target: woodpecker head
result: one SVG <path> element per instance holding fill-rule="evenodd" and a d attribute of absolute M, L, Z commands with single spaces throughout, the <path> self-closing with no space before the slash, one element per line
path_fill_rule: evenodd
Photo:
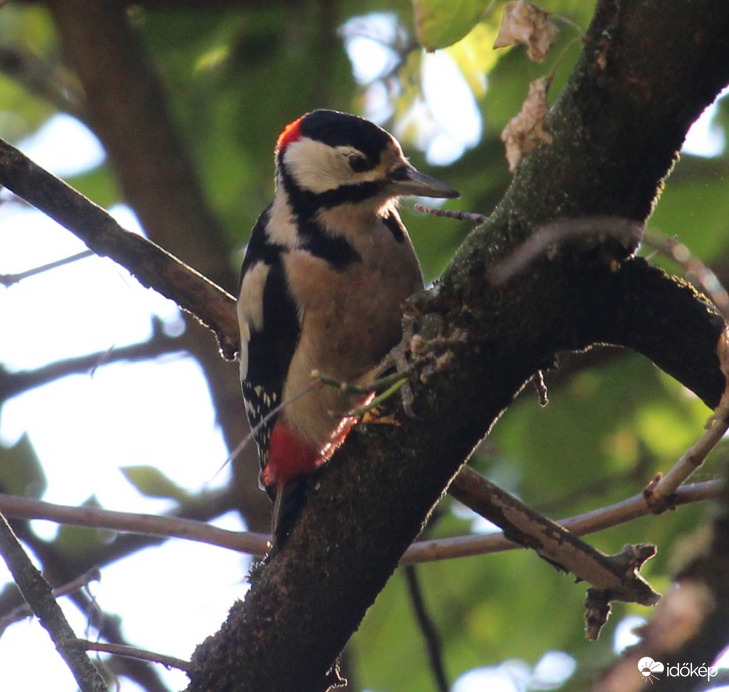
<path fill-rule="evenodd" d="M 419 171 L 407 161 L 397 140 L 384 130 L 371 122 L 353 115 L 329 110 L 316 110 L 305 115 L 288 125 L 278 139 L 276 150 L 277 185 L 283 186 L 290 198 L 299 198 L 299 207 L 316 206 L 334 207 L 346 203 L 372 202 L 374 207 L 381 206 L 394 198 L 411 195 L 438 198 L 455 198 L 460 194 L 448 185 Z"/>

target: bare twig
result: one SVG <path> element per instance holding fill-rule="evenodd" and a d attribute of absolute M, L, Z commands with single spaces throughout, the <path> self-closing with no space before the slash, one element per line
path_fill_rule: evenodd
<path fill-rule="evenodd" d="M 176 668 L 185 671 L 190 670 L 190 663 L 188 661 L 171 656 L 137 648 L 132 646 L 103 642 L 95 642 L 83 639 L 77 639 L 74 645 L 83 647 L 86 651 L 95 651 L 161 664 L 168 668 Z"/>
<path fill-rule="evenodd" d="M 52 588 L 52 594 L 55 599 L 73 593 L 82 588 L 86 587 L 89 583 L 100 579 L 100 570 L 95 567 L 69 582 L 58 587 Z M 0 618 L 0 636 L 8 626 L 34 614 L 26 602 L 23 604 L 13 609 Z"/>
<path fill-rule="evenodd" d="M 42 519 L 60 523 L 148 535 L 179 538 L 201 542 L 257 556 L 265 555 L 269 547 L 270 535 L 261 533 L 233 532 L 218 528 L 203 522 L 180 518 L 119 512 L 90 507 L 76 507 L 59 505 L 33 499 L 0 494 L 0 511 L 11 517 L 27 519 Z M 502 552 L 522 547 L 500 532 L 487 535 L 470 535 L 416 542 L 404 553 L 401 564 L 411 564 Z M 612 505 L 558 521 L 560 525 L 579 537 L 615 526 L 651 513 L 643 495 L 639 494 Z M 673 502 L 675 506 L 714 499 L 720 490 L 720 481 L 716 480 L 684 486 L 678 489 Z"/>
<path fill-rule="evenodd" d="M 501 531 L 486 535 L 471 535 L 417 542 L 411 545 L 402 557 L 401 564 L 410 564 L 489 554 L 516 549 L 523 546 L 510 540 Z M 558 521 L 558 524 L 577 536 L 590 534 L 625 523 L 633 519 L 651 514 L 642 493 L 605 507 Z M 684 486 L 678 489 L 673 502 L 674 506 L 715 499 L 720 491 L 722 481 L 714 480 Z"/>
<path fill-rule="evenodd" d="M 0 285 L 9 286 L 20 281 L 25 279 L 77 261 L 84 259 L 95 255 L 91 250 L 79 252 L 75 254 L 38 267 L 34 267 L 26 271 L 13 274 L 0 274 Z"/>
<path fill-rule="evenodd" d="M 488 216 L 479 213 L 456 210 L 451 210 L 435 208 L 423 205 L 418 203 L 413 206 L 418 211 L 429 215 L 480 224 L 484 223 L 488 220 Z"/>
<path fill-rule="evenodd" d="M 54 643 L 59 653 L 69 668 L 82 692 L 108 692 L 106 685 L 91 661 L 77 645 L 77 640 L 60 607 L 53 597 L 51 588 L 31 562 L 6 520 L 4 516 L 0 515 L 0 551 L 24 598 Z"/>
<path fill-rule="evenodd" d="M 0 511 L 11 517 L 29 519 L 45 519 L 61 523 L 157 536 L 181 538 L 205 543 L 259 556 L 266 555 L 269 537 L 267 534 L 228 531 L 205 523 L 177 517 L 169 517 L 104 510 L 93 507 L 73 507 L 49 503 L 38 500 L 0 494 Z"/>
<path fill-rule="evenodd" d="M 405 373 L 399 371 L 383 377 L 362 384 L 346 382 L 332 377 L 317 370 L 311 371 L 311 378 L 313 382 L 320 382 L 325 385 L 333 387 L 343 392 L 354 394 L 369 394 L 379 390 L 387 390 L 395 385 L 402 386 L 401 380 L 405 379 L 413 372 L 414 368 L 410 366 Z"/>
<path fill-rule="evenodd" d="M 719 280 L 715 273 L 699 259 L 692 255 L 688 247 L 675 238 L 666 238 L 654 229 L 649 229 L 644 236 L 644 242 L 670 257 L 682 266 L 688 279 L 693 277 L 700 287 L 711 299 L 726 321 L 729 321 L 729 294 Z"/>
<path fill-rule="evenodd" d="M 588 217 L 575 219 L 564 219 L 542 226 L 508 257 L 489 272 L 493 285 L 502 285 L 523 270 L 538 258 L 544 256 L 551 259 L 559 244 L 568 240 L 582 240 L 602 248 L 607 238 L 612 238 L 627 252 L 635 251 L 640 241 L 644 225 L 630 219 L 610 217 Z"/>
<path fill-rule="evenodd" d="M 51 103 L 61 110 L 81 120 L 86 117 L 85 96 L 70 72 L 65 68 L 47 61 L 22 46 L 6 44 L 0 46 L 0 71 L 18 82 L 31 93 Z"/>
<path fill-rule="evenodd" d="M 0 140 L 0 183 L 17 195 L 55 220 L 77 236 L 96 254 L 110 257 L 127 268 L 145 287 L 151 287 L 194 316 L 216 334 L 221 352 L 227 359 L 233 359 L 238 350 L 238 331 L 233 297 L 202 275 L 147 239 L 124 229 L 105 211 L 58 178 L 37 165 L 10 144 Z"/>
<path fill-rule="evenodd" d="M 624 561 L 604 554 L 583 542 L 563 527 L 545 517 L 469 468 L 465 466 L 452 482 L 449 491 L 451 495 L 501 527 L 509 538 L 536 551 L 541 557 L 590 584 L 597 590 L 609 592 L 613 599 L 635 602 L 645 605 L 654 605 L 659 597 L 631 565 L 626 565 Z"/>
<path fill-rule="evenodd" d="M 71 374 L 91 374 L 100 366 L 108 363 L 149 359 L 176 351 L 184 351 L 184 336 L 170 336 L 164 332 L 160 320 L 153 318 L 152 323 L 153 334 L 148 341 L 127 346 L 115 347 L 104 352 L 99 352 L 60 361 L 30 371 L 8 372 L 0 363 L 0 402 L 6 401 L 14 396 Z"/>
<path fill-rule="evenodd" d="M 385 391 L 375 397 L 368 397 L 361 406 L 345 414 L 344 416 L 358 418 L 391 396 L 407 383 L 407 375 L 396 373 L 376 380 L 367 384 L 359 384 L 342 381 L 329 376 L 314 369 L 311 373 L 311 382 L 296 393 L 276 406 L 263 417 L 234 448 L 214 475 L 219 474 L 225 466 L 237 457 L 248 445 L 252 443 L 256 434 L 273 418 L 288 406 L 307 394 L 316 387 L 323 386 L 330 386 L 351 394 L 370 394 L 375 390 L 385 387 Z"/>
<path fill-rule="evenodd" d="M 246 435 L 236 446 L 217 470 L 213 476 L 214 478 L 245 449 L 248 445 L 252 443 L 257 432 L 270 421 L 273 417 L 277 415 L 286 407 L 299 399 L 311 391 L 321 383 L 313 381 L 298 392 L 282 402 L 266 414 Z"/>
<path fill-rule="evenodd" d="M 646 501 L 655 513 L 660 513 L 671 507 L 671 498 L 679 487 L 701 466 L 708 455 L 722 439 L 729 427 L 729 379 L 727 387 L 718 405 L 707 423 L 707 429 L 700 439 L 685 452 L 665 476 L 657 475 L 651 483 L 644 490 Z M 729 333 L 725 330 L 720 338 L 717 351 L 722 372 L 726 378 L 729 374 Z"/>
<path fill-rule="evenodd" d="M 419 627 L 425 641 L 428 657 L 435 681 L 438 692 L 448 692 L 450 688 L 445 670 L 439 633 L 425 603 L 421 585 L 414 565 L 409 565 L 404 567 L 404 574 L 414 613 Z"/>

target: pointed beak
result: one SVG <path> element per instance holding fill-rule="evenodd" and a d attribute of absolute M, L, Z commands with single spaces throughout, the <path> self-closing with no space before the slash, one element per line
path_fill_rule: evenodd
<path fill-rule="evenodd" d="M 460 193 L 442 181 L 421 172 L 409 164 L 403 164 L 392 170 L 389 175 L 389 188 L 395 195 L 404 196 L 410 195 L 437 198 L 452 198 L 459 197 Z"/>

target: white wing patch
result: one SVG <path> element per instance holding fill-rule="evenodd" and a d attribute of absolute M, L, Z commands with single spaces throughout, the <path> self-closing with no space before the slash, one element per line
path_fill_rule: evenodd
<path fill-rule="evenodd" d="M 246 341 L 250 340 L 250 328 L 259 332 L 263 331 L 264 327 L 263 294 L 270 268 L 264 261 L 258 261 L 250 267 L 244 275 L 237 307 L 239 324 L 246 324 Z M 243 332 L 241 328 L 241 337 L 243 340 Z"/>
<path fill-rule="evenodd" d="M 245 379 L 247 375 L 249 362 L 248 347 L 250 339 L 250 328 L 243 309 L 243 301 L 239 298 L 236 309 L 240 341 L 240 346 L 238 360 L 241 380 Z"/>

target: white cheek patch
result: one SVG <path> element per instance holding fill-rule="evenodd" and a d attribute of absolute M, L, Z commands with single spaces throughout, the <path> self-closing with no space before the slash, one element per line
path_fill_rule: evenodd
<path fill-rule="evenodd" d="M 348 161 L 348 155 L 363 155 L 352 147 L 345 146 L 334 148 L 308 138 L 303 138 L 287 146 L 284 156 L 284 164 L 298 186 L 318 194 L 333 190 L 343 185 L 351 185 L 378 179 L 381 174 L 377 168 L 369 171 L 357 173 L 352 170 Z"/>
<path fill-rule="evenodd" d="M 264 290 L 270 268 L 266 263 L 260 261 L 251 266 L 243 278 L 240 295 L 237 306 L 239 325 L 245 324 L 247 335 L 246 342 L 250 339 L 250 328 L 259 332 L 264 330 L 263 298 Z M 243 330 L 241 326 L 241 337 L 243 340 Z"/>

